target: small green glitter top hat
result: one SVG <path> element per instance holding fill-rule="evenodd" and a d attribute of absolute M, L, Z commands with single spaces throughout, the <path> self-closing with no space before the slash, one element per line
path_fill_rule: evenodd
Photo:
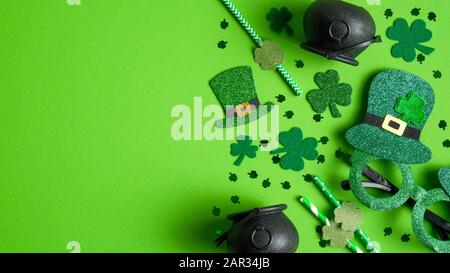
<path fill-rule="evenodd" d="M 368 107 L 367 113 L 364 119 L 364 123 L 356 126 L 350 129 L 346 132 L 346 139 L 351 145 L 360 150 L 379 158 L 405 164 L 415 164 L 427 162 L 431 159 L 431 152 L 429 148 L 420 141 L 420 136 L 427 119 L 431 113 L 434 105 L 434 93 L 432 88 L 426 81 L 415 75 L 407 72 L 396 70 L 387 70 L 378 74 L 374 79 L 369 90 Z"/>
<path fill-rule="evenodd" d="M 210 82 L 211 88 L 225 110 L 226 116 L 223 120 L 216 121 L 215 126 L 221 128 L 228 128 L 249 123 L 255 120 L 271 111 L 274 105 L 270 102 L 261 105 L 257 95 L 251 67 L 247 66 L 240 66 L 225 71 L 214 77 Z"/>

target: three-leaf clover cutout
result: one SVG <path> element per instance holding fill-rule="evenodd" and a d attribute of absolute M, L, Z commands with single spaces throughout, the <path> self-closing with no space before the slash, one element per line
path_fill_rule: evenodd
<path fill-rule="evenodd" d="M 351 240 L 354 236 L 354 235 L 353 231 L 347 231 L 340 228 L 339 224 L 332 221 L 330 226 L 327 225 L 323 226 L 322 230 L 323 234 L 323 239 L 326 240 L 330 240 L 330 245 L 334 247 L 342 247 L 346 246 L 347 240 Z"/>
<path fill-rule="evenodd" d="M 271 70 L 275 69 L 277 64 L 284 64 L 284 52 L 279 46 L 276 42 L 266 40 L 261 47 L 255 49 L 254 54 L 255 62 L 259 64 L 263 70 Z"/>
<path fill-rule="evenodd" d="M 283 29 L 285 29 L 288 35 L 291 36 L 293 35 L 293 30 L 289 25 L 288 23 L 290 22 L 292 18 L 292 14 L 286 7 L 282 7 L 282 8 L 278 10 L 277 8 L 272 8 L 266 16 L 266 20 L 270 21 L 270 25 L 269 26 L 272 31 L 279 33 L 283 31 Z"/>
<path fill-rule="evenodd" d="M 304 162 L 303 158 L 309 160 L 313 160 L 317 159 L 318 155 L 317 149 L 318 143 L 315 138 L 310 137 L 303 139 L 303 134 L 300 128 L 295 127 L 290 130 L 286 132 L 281 132 L 279 135 L 279 143 L 284 147 L 275 150 L 270 153 L 273 154 L 281 154 L 286 153 L 282 157 L 280 161 L 280 165 L 282 169 L 289 170 L 299 171 L 303 170 L 304 166 Z"/>
<path fill-rule="evenodd" d="M 401 119 L 407 123 L 411 122 L 418 126 L 421 125 L 426 116 L 424 109 L 425 104 L 425 100 L 419 96 L 414 92 L 412 92 L 407 95 L 407 97 L 403 97 L 403 96 L 399 98 L 395 107 L 396 111 L 401 114 Z"/>
<path fill-rule="evenodd" d="M 313 90 L 308 93 L 306 99 L 311 105 L 313 109 L 316 113 L 323 113 L 329 106 L 332 116 L 335 118 L 341 117 L 341 114 L 336 105 L 348 106 L 351 102 L 352 87 L 346 83 L 339 83 L 340 80 L 338 72 L 334 70 L 330 70 L 324 73 L 317 73 L 314 78 L 317 85 L 320 89 Z"/>
<path fill-rule="evenodd" d="M 427 29 L 425 21 L 420 19 L 416 20 L 412 23 L 411 27 L 409 27 L 408 22 L 403 18 L 399 18 L 394 21 L 394 25 L 387 30 L 387 37 L 392 40 L 399 41 L 392 48 L 391 52 L 393 57 L 398 58 L 403 58 L 407 62 L 412 62 L 416 57 L 416 49 L 426 55 L 431 54 L 435 49 L 421 44 L 431 40 L 432 36 L 432 32 L 428 29 Z"/>
<path fill-rule="evenodd" d="M 238 156 L 237 160 L 233 163 L 235 164 L 233 165 L 240 166 L 245 157 L 254 158 L 256 157 L 256 151 L 258 150 L 258 146 L 254 145 L 252 145 L 252 139 L 248 136 L 244 136 L 246 137 L 239 136 L 241 137 L 238 137 L 237 143 L 235 143 L 231 144 L 231 148 L 230 153 L 233 156 Z"/>
<path fill-rule="evenodd" d="M 354 204 L 350 202 L 343 202 L 341 207 L 334 210 L 335 220 L 336 223 L 341 223 L 342 226 L 341 226 L 343 230 L 353 232 L 362 222 L 363 217 L 362 216 L 362 212 L 360 209 L 356 208 Z"/>

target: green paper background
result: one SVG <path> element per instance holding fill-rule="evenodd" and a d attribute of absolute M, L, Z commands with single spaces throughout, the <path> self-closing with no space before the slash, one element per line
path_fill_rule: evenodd
<path fill-rule="evenodd" d="M 402 69 L 420 75 L 435 88 L 436 105 L 421 138 L 433 151 L 433 161 L 413 168 L 418 183 L 428 189 L 438 187 L 437 172 L 440 167 L 450 166 L 449 151 L 441 143 L 450 137 L 450 127 L 445 130 L 437 128 L 441 118 L 450 122 L 449 99 L 448 1 L 381 0 L 381 6 L 370 6 L 364 1 L 351 0 L 369 9 L 385 42 L 371 47 L 358 58 L 362 65 L 354 67 L 322 58 L 299 48 L 299 43 L 304 39 L 300 21 L 311 0 L 234 0 L 237 6 L 263 37 L 277 41 L 286 50 L 286 67 L 306 91 L 314 89 L 313 74 L 331 69 L 339 71 L 342 82 L 350 83 L 354 89 L 352 105 L 339 108 L 344 117 L 335 120 L 327 110 L 321 123 L 312 120 L 313 112 L 303 96 L 295 98 L 277 73 L 262 71 L 253 61 L 252 51 L 256 46 L 218 0 L 187 1 L 173 0 L 81 0 L 81 6 L 68 6 L 65 0 L 2 0 L 0 13 L 0 252 L 68 252 L 66 246 L 69 241 L 80 241 L 82 252 L 224 252 L 226 247 L 214 247 L 215 228 L 227 228 L 226 214 L 259 206 L 286 203 L 289 207 L 286 212 L 301 234 L 298 252 L 349 252 L 344 248 L 320 248 L 315 228 L 319 222 L 295 200 L 300 195 L 305 195 L 328 215 L 332 214 L 332 207 L 312 184 L 304 182 L 302 175 L 308 173 L 320 175 L 341 200 L 356 201 L 351 193 L 340 190 L 339 182 L 348 177 L 349 167 L 334 156 L 334 151 L 340 147 L 351 152 L 344 138 L 345 130 L 359 122 L 366 108 L 368 81 L 382 69 Z M 230 141 L 173 141 L 170 132 L 174 119 L 170 115 L 172 107 L 178 104 L 193 105 L 193 96 L 202 96 L 204 105 L 219 104 L 207 82 L 219 72 L 240 65 L 249 65 L 253 68 L 257 90 L 261 101 L 275 101 L 275 95 L 284 94 L 288 100 L 281 104 L 281 114 L 291 109 L 295 114 L 291 120 L 281 117 L 281 129 L 285 131 L 296 126 L 302 128 L 305 137 L 329 136 L 330 143 L 319 146 L 319 152 L 327 157 L 324 165 L 308 161 L 303 172 L 285 171 L 272 163 L 269 152 L 259 152 L 255 159 L 245 159 L 240 168 L 233 165 L 235 159 L 229 155 Z M 404 207 L 390 212 L 378 212 L 364 208 L 363 228 L 372 239 L 380 243 L 384 252 L 430 252 L 414 238 L 411 226 L 411 208 Z M 415 7 L 422 8 L 420 16 L 433 32 L 433 38 L 427 45 L 437 48 L 422 65 L 417 62 L 407 63 L 390 55 L 390 49 L 394 43 L 386 38 L 385 31 L 398 16 L 405 17 L 410 24 L 414 18 L 409 12 Z M 286 6 L 295 15 L 290 24 L 295 33 L 293 37 L 271 32 L 264 15 L 272 8 Z M 450 219 L 448 206 L 442 204 L 432 208 Z M 437 22 L 430 22 L 426 17 L 429 11 L 437 12 Z M 272 186 L 265 190 L 260 184 L 264 178 L 270 178 Z M 260 174 L 256 180 L 249 179 L 247 173 L 255 169 Z M 229 171 L 238 174 L 237 184 L 228 180 Z M 241 204 L 233 205 L 230 200 L 231 195 L 239 195 Z M 394 16 L 388 19 L 383 16 L 386 8 L 394 10 Z M 211 212 L 214 205 L 221 209 L 221 215 L 215 218 Z M 285 191 L 279 183 L 290 180 L 292 188 Z M 392 226 L 393 235 L 384 237 L 383 228 Z M 443 74 L 442 79 L 434 79 L 432 71 L 439 69 Z M 221 39 L 229 42 L 223 51 L 216 46 Z M 411 234 L 411 241 L 405 244 L 400 239 L 403 234 Z M 231 24 L 223 31 L 219 24 L 224 18 Z M 294 66 L 298 58 L 306 64 L 301 70 Z M 384 173 L 393 173 L 389 167 L 377 166 Z"/>

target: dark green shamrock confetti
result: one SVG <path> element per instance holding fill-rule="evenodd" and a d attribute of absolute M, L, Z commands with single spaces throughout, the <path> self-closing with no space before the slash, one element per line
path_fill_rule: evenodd
<path fill-rule="evenodd" d="M 433 12 L 429 12 L 428 17 L 429 20 L 432 21 L 436 22 L 437 15 L 435 15 L 437 14 Z"/>
<path fill-rule="evenodd" d="M 404 242 L 409 242 L 410 240 L 410 234 L 403 234 L 401 237 L 401 241 Z"/>
<path fill-rule="evenodd" d="M 322 226 L 319 225 L 315 227 L 317 228 L 315 229 L 316 233 L 318 233 L 320 236 L 322 233 Z"/>
<path fill-rule="evenodd" d="M 269 141 L 267 140 L 261 140 L 260 142 L 260 146 L 265 147 L 268 145 Z"/>
<path fill-rule="evenodd" d="M 384 230 L 384 236 L 390 236 L 392 233 L 392 228 L 390 227 L 386 227 Z"/>
<path fill-rule="evenodd" d="M 448 123 L 444 120 L 441 120 L 439 123 L 438 127 L 441 129 L 446 130 L 447 124 Z"/>
<path fill-rule="evenodd" d="M 230 171 L 229 176 L 229 180 L 232 182 L 236 182 L 237 180 L 238 179 L 236 174 L 235 173 L 231 173 Z"/>
<path fill-rule="evenodd" d="M 294 65 L 298 68 L 303 68 L 304 66 L 304 62 L 301 60 L 296 60 L 295 62 L 296 64 Z"/>
<path fill-rule="evenodd" d="M 292 119 L 293 115 L 294 117 L 294 112 L 290 110 L 288 111 L 286 111 L 284 115 L 284 117 L 286 117 L 288 119 Z"/>
<path fill-rule="evenodd" d="M 415 16 L 419 16 L 420 14 L 421 8 L 413 8 L 411 11 L 411 15 Z"/>
<path fill-rule="evenodd" d="M 279 164 L 280 160 L 281 162 L 281 157 L 278 155 L 276 155 L 272 157 L 272 160 L 273 164 Z"/>
<path fill-rule="evenodd" d="M 280 94 L 281 95 L 276 96 L 277 101 L 280 103 L 284 102 L 286 100 L 285 96 Z"/>
<path fill-rule="evenodd" d="M 220 26 L 222 29 L 227 29 L 229 25 L 229 23 L 225 20 L 227 19 L 223 19 L 223 21 L 221 21 Z"/>
<path fill-rule="evenodd" d="M 417 60 L 420 64 L 424 64 L 422 63 L 424 62 L 426 58 L 425 55 L 424 55 L 420 53 L 420 54 L 417 55 Z"/>
<path fill-rule="evenodd" d="M 269 178 L 265 179 L 264 179 L 262 183 L 262 185 L 265 189 L 266 188 L 270 187 L 271 183 L 269 179 Z"/>
<path fill-rule="evenodd" d="M 450 139 L 448 139 L 443 142 L 443 147 L 448 148 L 450 148 Z"/>
<path fill-rule="evenodd" d="M 313 120 L 315 120 L 317 122 L 321 122 L 321 121 L 324 117 L 320 114 L 316 114 L 313 116 Z"/>
<path fill-rule="evenodd" d="M 339 149 L 335 151 L 335 154 L 336 158 L 342 159 L 342 160 L 346 162 L 350 162 L 351 155 L 343 151 L 342 150 L 340 147 Z"/>
<path fill-rule="evenodd" d="M 248 173 L 249 177 L 252 179 L 256 179 L 258 177 L 258 173 L 254 170 L 252 170 L 252 171 Z"/>
<path fill-rule="evenodd" d="M 219 47 L 217 48 L 224 49 L 225 49 L 227 45 L 228 42 L 226 41 L 221 40 L 223 41 L 219 41 L 217 45 Z"/>
<path fill-rule="evenodd" d="M 393 12 L 392 9 L 386 9 L 384 13 L 384 14 L 386 18 L 387 19 L 388 19 L 393 16 Z"/>
<path fill-rule="evenodd" d="M 311 105 L 313 109 L 316 113 L 324 113 L 328 106 L 334 118 L 338 118 L 342 116 L 336 105 L 348 106 L 351 102 L 352 87 L 346 83 L 339 83 L 340 80 L 338 72 L 334 70 L 330 70 L 324 73 L 317 73 L 314 78 L 315 82 L 320 89 L 313 90 L 309 92 L 306 97 L 307 100 Z"/>
<path fill-rule="evenodd" d="M 291 185 L 289 181 L 284 181 L 286 182 L 281 183 L 283 189 L 288 190 L 291 188 Z"/>
<path fill-rule="evenodd" d="M 323 144 L 324 145 L 325 145 L 329 142 L 329 138 L 325 136 L 324 136 L 320 138 L 319 142 Z"/>
<path fill-rule="evenodd" d="M 433 76 L 435 79 L 439 79 L 442 78 L 442 72 L 438 70 L 434 70 L 433 72 Z"/>
<path fill-rule="evenodd" d="M 284 132 L 279 133 L 279 143 L 284 147 L 275 150 L 270 153 L 276 155 L 277 154 L 286 153 L 282 157 L 280 163 L 281 168 L 287 170 L 301 171 L 304 167 L 304 162 L 303 158 L 310 160 L 314 160 L 318 158 L 318 153 L 316 149 L 318 145 L 317 139 L 311 137 L 303 139 L 303 134 L 300 128 L 294 127 L 290 131 Z"/>
<path fill-rule="evenodd" d="M 240 166 L 245 157 L 254 158 L 256 157 L 256 151 L 258 150 L 258 146 L 252 145 L 252 141 L 250 137 L 249 136 L 245 136 L 245 137 L 240 136 L 237 141 L 237 143 L 235 143 L 231 144 L 231 148 L 230 153 L 233 156 L 238 156 L 238 158 L 234 163 L 234 165 L 239 166 Z"/>
<path fill-rule="evenodd" d="M 215 216 L 219 216 L 221 212 L 221 209 L 216 207 L 215 205 L 212 210 L 212 214 Z"/>
<path fill-rule="evenodd" d="M 400 97 L 397 102 L 395 109 L 397 112 L 401 114 L 401 119 L 407 123 L 411 122 L 418 126 L 421 125 L 426 116 L 424 109 L 425 104 L 425 100 L 419 96 L 415 92 L 411 92 L 405 97 Z"/>
<path fill-rule="evenodd" d="M 307 175 L 303 175 L 304 181 L 307 182 L 313 182 L 314 180 L 314 176 L 310 174 L 305 174 Z"/>
<path fill-rule="evenodd" d="M 239 196 L 235 195 L 233 196 L 231 196 L 231 202 L 234 204 L 240 204 L 240 200 Z"/>
<path fill-rule="evenodd" d="M 321 239 L 319 242 L 319 246 L 322 248 L 324 248 L 328 245 L 329 241 Z"/>
<path fill-rule="evenodd" d="M 324 163 L 325 161 L 325 155 L 322 155 L 322 154 L 318 156 L 317 159 L 317 163 L 320 164 Z"/>
<path fill-rule="evenodd" d="M 399 18 L 394 21 L 393 26 L 388 28 L 387 33 L 388 38 L 395 41 L 399 41 L 392 48 L 391 53 L 394 58 L 403 58 L 407 62 L 412 62 L 416 57 L 416 49 L 426 55 L 431 54 L 434 50 L 434 48 L 428 47 L 421 44 L 431 40 L 432 36 L 432 32 L 428 29 L 427 29 L 425 21 L 418 19 L 414 21 L 410 27 L 407 21 L 403 18 Z"/>
<path fill-rule="evenodd" d="M 273 31 L 277 33 L 280 33 L 284 30 L 282 29 L 286 30 L 287 34 L 290 36 L 294 35 L 293 34 L 293 30 L 289 25 L 288 23 L 290 22 L 292 18 L 292 14 L 286 7 L 282 7 L 282 8 L 278 10 L 277 8 L 272 8 L 266 16 L 266 18 L 270 23 L 269 27 Z"/>

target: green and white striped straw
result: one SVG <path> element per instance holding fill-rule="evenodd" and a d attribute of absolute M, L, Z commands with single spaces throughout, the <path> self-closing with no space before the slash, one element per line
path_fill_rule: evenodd
<path fill-rule="evenodd" d="M 303 205 L 325 225 L 330 226 L 331 224 L 329 220 L 315 205 L 311 203 L 309 199 L 305 197 L 300 197 L 299 200 Z M 351 240 L 347 240 L 347 247 L 354 253 L 365 253 Z"/>
<path fill-rule="evenodd" d="M 236 19 L 246 31 L 257 45 L 259 47 L 263 47 L 263 40 L 256 32 L 246 19 L 238 10 L 234 4 L 229 0 L 221 0 L 223 3 L 233 15 Z M 279 73 L 291 88 L 297 96 L 301 95 L 302 91 L 298 84 L 297 84 L 293 78 L 286 69 L 283 64 L 276 64 L 276 68 Z"/>
<path fill-rule="evenodd" d="M 335 208 L 339 208 L 341 207 L 341 203 L 340 202 L 332 193 L 326 186 L 324 182 L 320 177 L 316 176 L 314 179 L 314 183 L 319 189 L 326 197 L 329 201 Z M 358 227 L 355 231 L 356 234 L 361 240 L 365 246 L 367 250 L 369 250 L 373 249 L 374 245 L 368 236 L 362 229 Z"/>

